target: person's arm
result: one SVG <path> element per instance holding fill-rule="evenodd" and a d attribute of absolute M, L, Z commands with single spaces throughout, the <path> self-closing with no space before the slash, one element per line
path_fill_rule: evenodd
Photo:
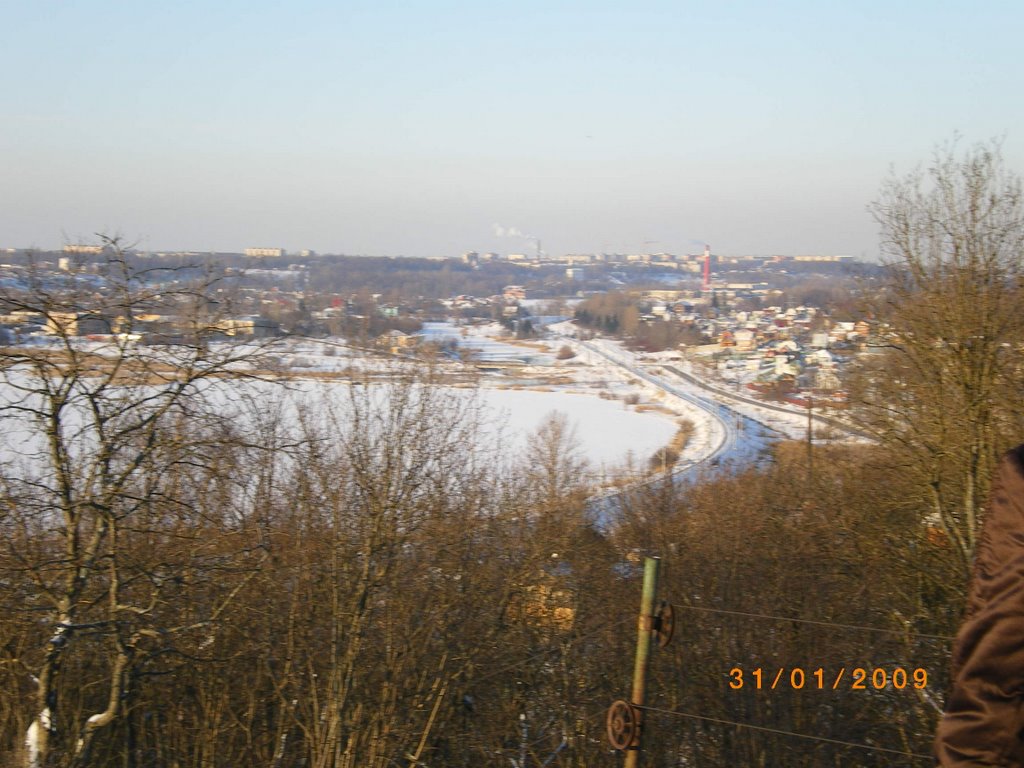
<path fill-rule="evenodd" d="M 990 502 L 977 548 L 974 574 L 970 590 L 969 613 L 957 636 L 953 662 L 954 675 L 953 686 L 936 737 L 936 757 L 943 768 L 963 768 L 967 766 L 1024 766 L 1024 446 L 1019 446 L 1004 457 L 993 480 Z"/>

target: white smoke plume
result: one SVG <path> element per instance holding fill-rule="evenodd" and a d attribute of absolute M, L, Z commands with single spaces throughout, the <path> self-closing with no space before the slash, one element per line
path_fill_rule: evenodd
<path fill-rule="evenodd" d="M 519 228 L 514 226 L 510 227 L 506 227 L 499 224 L 494 224 L 493 229 L 496 236 L 501 237 L 518 238 L 536 242 L 539 238 L 522 232 Z"/>

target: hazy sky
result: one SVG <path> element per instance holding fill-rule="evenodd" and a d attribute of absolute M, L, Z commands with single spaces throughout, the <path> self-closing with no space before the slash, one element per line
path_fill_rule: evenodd
<path fill-rule="evenodd" d="M 1024 173 L 1024 4 L 1020 0 L 731 2 L 559 0 L 432 2 L 109 0 L 0 0 L 0 247 L 57 247 L 101 231 L 122 233 L 148 249 L 238 250 L 257 245 L 340 253 L 454 255 L 466 250 L 527 251 L 535 246 L 508 230 L 540 238 L 548 253 L 640 250 L 698 252 L 706 240 L 717 253 L 843 253 L 874 258 L 878 231 L 865 210 L 891 166 L 902 172 L 928 160 L 935 146 L 960 133 L 964 145 L 1001 136 L 1007 164 Z"/>

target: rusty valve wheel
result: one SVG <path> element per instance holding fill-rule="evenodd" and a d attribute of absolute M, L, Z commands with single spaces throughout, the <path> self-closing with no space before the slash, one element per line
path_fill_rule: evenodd
<path fill-rule="evenodd" d="M 618 750 L 625 750 L 634 744 L 639 734 L 639 712 L 634 706 L 623 700 L 617 700 L 609 708 L 606 721 L 608 738 L 612 747 Z"/>

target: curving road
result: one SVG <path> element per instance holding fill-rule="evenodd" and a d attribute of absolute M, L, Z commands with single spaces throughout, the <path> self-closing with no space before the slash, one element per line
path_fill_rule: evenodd
<path fill-rule="evenodd" d="M 633 487 L 671 482 L 686 483 L 695 479 L 709 467 L 714 471 L 754 463 L 762 456 L 768 445 L 777 435 L 774 431 L 768 432 L 765 426 L 709 398 L 685 389 L 647 370 L 600 344 L 576 340 L 578 345 L 643 380 L 703 411 L 706 415 L 703 429 L 698 429 L 687 451 L 689 457 L 679 461 L 667 475 L 661 474 L 639 480 Z M 620 498 L 624 489 L 617 488 L 607 490 L 591 498 L 589 508 L 592 521 L 600 529 L 612 528 L 621 514 Z"/>
<path fill-rule="evenodd" d="M 721 460 L 737 445 L 738 431 L 737 423 L 739 415 L 711 399 L 683 390 L 660 377 L 653 374 L 601 345 L 586 341 L 576 341 L 579 345 L 591 352 L 598 355 L 633 375 L 690 404 L 708 414 L 710 427 L 704 437 L 704 444 L 696 457 L 680 462 L 673 471 L 674 475 L 686 471 L 697 465 L 717 459 Z"/>
<path fill-rule="evenodd" d="M 660 483 L 666 480 L 687 482 L 709 467 L 714 470 L 747 466 L 762 459 L 771 443 L 783 434 L 764 422 L 741 413 L 713 398 L 718 398 L 768 411 L 807 417 L 806 413 L 785 406 L 769 403 L 712 386 L 693 375 L 671 365 L 657 366 L 666 376 L 661 376 L 638 364 L 614 344 L 605 340 L 586 341 L 558 333 L 564 339 L 571 341 L 583 349 L 609 362 L 632 375 L 701 410 L 707 417 L 692 439 L 685 453 L 687 457 L 679 461 L 667 476 L 659 475 L 639 481 L 639 485 Z M 594 522 L 600 527 L 609 527 L 617 517 L 615 498 L 621 494 L 621 489 L 610 489 L 591 499 Z M 842 421 L 824 414 L 812 413 L 814 422 L 828 425 L 848 434 L 862 436 L 858 431 Z"/>
<path fill-rule="evenodd" d="M 685 372 L 673 366 L 665 365 L 661 368 L 670 372 L 679 378 L 718 396 L 762 409 L 790 415 L 797 415 L 806 417 L 806 411 L 795 410 L 791 407 L 765 401 L 746 396 L 723 388 L 712 386 L 690 373 Z M 811 418 L 815 423 L 829 426 L 849 435 L 871 440 L 871 435 L 857 429 L 842 419 L 823 414 L 819 411 L 811 414 Z"/>

